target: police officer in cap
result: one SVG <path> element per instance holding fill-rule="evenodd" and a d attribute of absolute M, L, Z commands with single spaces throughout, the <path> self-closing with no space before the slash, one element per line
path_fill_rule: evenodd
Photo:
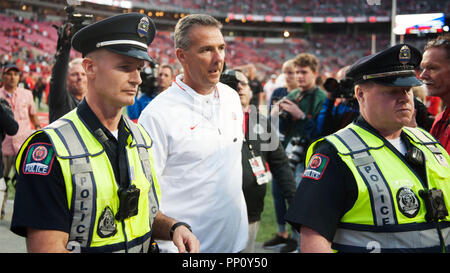
<path fill-rule="evenodd" d="M 311 144 L 307 153 L 307 165 L 293 203 L 286 216 L 287 221 L 301 231 L 301 252 L 403 252 L 441 252 L 450 250 L 450 219 L 448 215 L 448 207 L 450 203 L 450 158 L 446 151 L 429 133 L 422 129 L 406 127 L 413 115 L 414 109 L 412 87 L 422 84 L 415 76 L 414 69 L 421 61 L 421 55 L 418 50 L 407 44 L 400 44 L 359 60 L 347 71 L 346 76 L 354 81 L 355 94 L 360 106 L 361 114 L 357 120 L 343 129 Z"/>
<path fill-rule="evenodd" d="M 160 190 L 153 167 L 152 140 L 143 128 L 122 115 L 123 107 L 134 103 L 135 94 L 141 81 L 140 73 L 145 61 L 151 61 L 147 51 L 155 35 L 155 25 L 148 16 L 136 13 L 129 13 L 110 17 L 83 28 L 72 39 L 72 46 L 82 53 L 84 58 L 82 64 L 88 79 L 88 91 L 85 98 L 78 107 L 28 138 L 20 150 L 16 162 L 16 167 L 19 174 L 11 230 L 17 234 L 27 237 L 28 252 L 149 252 L 152 238 L 171 239 L 180 252 L 199 252 L 199 242 L 192 233 L 188 224 L 179 222 L 161 213 L 158 209 Z"/>

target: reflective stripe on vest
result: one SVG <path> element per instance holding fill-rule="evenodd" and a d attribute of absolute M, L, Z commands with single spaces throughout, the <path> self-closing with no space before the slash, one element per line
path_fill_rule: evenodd
<path fill-rule="evenodd" d="M 416 137 L 417 137 L 420 142 L 432 152 L 434 156 L 438 161 L 442 163 L 446 162 L 445 158 L 443 155 L 441 150 L 436 146 L 438 143 L 437 141 L 433 139 L 428 136 L 422 131 L 416 128 L 410 127 L 405 127 L 405 129 L 411 133 Z M 447 166 L 448 168 L 448 163 Z"/>
<path fill-rule="evenodd" d="M 76 128 L 70 120 L 64 120 L 60 119 L 51 125 L 64 144 L 69 154 L 71 168 L 70 168 L 72 179 L 75 185 L 73 191 L 72 198 L 73 216 L 69 241 L 75 241 L 79 243 L 81 247 L 87 247 L 90 241 L 89 234 L 92 234 L 93 225 L 90 223 L 95 221 L 95 216 L 93 212 L 95 204 L 94 182 L 92 169 L 87 156 L 89 154 L 85 145 L 81 138 L 77 133 Z"/>
<path fill-rule="evenodd" d="M 348 149 L 355 165 L 369 190 L 374 220 L 375 225 L 380 226 L 396 223 L 395 209 L 391 194 L 387 182 L 373 158 L 368 151 L 368 146 L 350 127 L 349 129 L 340 131 L 335 134 Z"/>
<path fill-rule="evenodd" d="M 148 192 L 149 200 L 150 222 L 150 226 L 153 226 L 154 219 L 158 211 L 158 202 L 155 196 L 157 196 L 155 189 L 153 185 L 153 181 L 149 158 L 147 149 L 145 145 L 145 141 L 138 127 L 131 122 L 125 119 L 128 126 L 135 139 L 137 148 L 139 153 L 139 155 L 144 173 L 147 179 L 150 183 L 153 190 Z"/>
<path fill-rule="evenodd" d="M 412 249 L 423 252 L 431 251 L 432 252 L 440 252 L 441 250 L 440 242 L 438 232 L 435 223 L 424 223 L 417 225 L 416 230 L 409 231 L 385 232 L 379 232 L 355 230 L 343 228 L 338 229 L 333 240 L 333 244 L 342 250 L 352 252 L 372 252 L 370 253 L 389 252 L 409 251 Z M 450 227 L 447 223 L 447 227 L 441 229 L 444 241 L 449 242 L 450 240 Z M 392 246 L 392 248 L 386 248 L 386 246 Z M 401 246 L 401 249 L 395 247 Z"/>
<path fill-rule="evenodd" d="M 71 200 L 73 216 L 69 241 L 67 249 L 77 251 L 85 251 L 89 249 L 95 223 L 96 219 L 96 189 L 93 171 L 88 157 L 100 154 L 91 155 L 73 122 L 68 119 L 60 119 L 50 125 L 45 129 L 52 129 L 60 139 L 68 153 L 69 156 L 59 155 L 60 158 L 69 160 L 70 164 L 70 172 L 73 184 L 72 200 Z M 147 180 L 150 184 L 150 189 L 148 195 L 149 217 L 150 228 L 158 211 L 158 203 L 154 186 L 147 148 L 149 148 L 139 128 L 134 124 L 125 119 L 127 125 L 131 132 L 135 141 L 143 171 Z M 147 251 L 150 243 L 150 233 L 142 238 L 137 238 L 128 242 L 124 250 L 124 243 L 95 247 L 95 251 L 106 252 L 126 252 L 130 253 Z"/>

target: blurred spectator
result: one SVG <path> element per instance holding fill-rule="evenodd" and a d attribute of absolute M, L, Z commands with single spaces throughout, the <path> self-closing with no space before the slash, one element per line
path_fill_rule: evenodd
<path fill-rule="evenodd" d="M 426 105 L 428 110 L 433 116 L 437 116 L 440 112 L 441 111 L 441 107 L 442 101 L 441 103 L 441 98 L 436 96 L 426 96 Z"/>
<path fill-rule="evenodd" d="M 136 121 L 139 117 L 143 109 L 159 94 L 171 86 L 173 79 L 174 75 L 173 68 L 169 65 L 165 64 L 158 67 L 156 78 L 152 75 L 146 78 L 141 76 L 143 81 L 140 87 L 140 97 L 136 99 L 134 104 L 127 107 L 127 112 L 128 116 L 131 120 Z M 154 73 L 154 71 L 151 72 Z"/>
<path fill-rule="evenodd" d="M 261 82 L 257 79 L 256 75 L 257 75 L 256 67 L 252 64 L 253 65 L 249 65 L 247 71 L 247 75 L 249 82 L 250 87 L 252 91 L 252 98 L 250 104 L 258 107 L 263 104 L 264 100 L 264 91 Z"/>
<path fill-rule="evenodd" d="M 436 118 L 431 129 L 431 134 L 439 140 L 446 150 L 450 153 L 450 34 L 446 34 L 437 37 L 437 38 L 429 42 L 425 47 L 421 64 L 423 70 L 420 76 L 429 95 L 441 98 L 444 109 Z"/>
<path fill-rule="evenodd" d="M 298 88 L 298 83 L 296 78 L 295 69 L 294 58 L 285 62 L 282 67 L 282 73 L 284 77 L 284 82 L 283 86 L 275 89 L 272 94 L 268 107 L 268 112 L 271 113 L 272 107 L 273 105 L 286 96 L 290 92 Z M 280 131 L 284 131 L 283 122 L 282 120 L 277 119 L 274 121 L 278 120 L 278 124 L 274 124 L 278 129 Z M 280 140 L 283 141 L 284 139 L 284 135 L 280 134 Z"/>
<path fill-rule="evenodd" d="M 319 75 L 319 67 L 320 63 L 318 58 L 312 54 L 306 53 L 301 53 L 295 58 L 294 62 L 297 81 L 299 88 L 289 93 L 284 100 L 279 101 L 272 109 L 271 116 L 278 115 L 282 121 L 286 125 L 280 133 L 284 135 L 283 145 L 289 155 L 291 167 L 295 173 L 296 182 L 300 182 L 300 177 L 304 167 L 302 163 L 304 162 L 306 149 L 311 140 L 311 135 L 313 127 L 313 121 L 321 110 L 326 94 L 316 84 L 316 80 Z M 280 193 L 280 190 L 273 186 L 273 192 L 275 211 L 278 227 L 278 234 L 272 239 L 264 243 L 264 247 L 272 247 L 284 243 L 288 245 L 281 251 L 286 252 L 293 252 L 297 247 L 299 242 L 293 238 L 288 239 L 289 235 L 285 228 L 286 224 L 284 218 L 287 210 L 286 201 Z M 293 237 L 297 236 L 296 232 L 293 232 Z"/>
<path fill-rule="evenodd" d="M 263 210 L 267 184 L 270 180 L 270 172 L 279 185 L 283 195 L 289 202 L 293 199 L 296 188 L 292 171 L 289 167 L 287 157 L 283 148 L 274 130 L 267 121 L 265 117 L 259 114 L 258 109 L 250 106 L 250 101 L 252 94 L 248 84 L 248 80 L 241 72 L 232 70 L 226 70 L 221 78 L 221 82 L 236 88 L 239 95 L 244 114 L 244 135 L 245 139 L 242 148 L 243 185 L 242 185 L 247 207 L 249 226 L 249 239 L 244 252 L 255 253 L 255 240 L 258 232 L 261 215 Z M 268 150 L 268 145 L 273 145 Z M 261 126 L 264 130 L 260 131 Z"/>
<path fill-rule="evenodd" d="M 410 126 L 414 127 L 418 126 L 426 130 L 426 131 L 430 131 L 435 118 L 428 110 L 425 104 L 426 102 L 426 91 L 423 85 L 419 86 L 412 87 L 412 89 L 414 96 L 415 113 L 414 113 L 412 122 Z"/>
<path fill-rule="evenodd" d="M 263 91 L 264 89 L 265 102 L 269 109 L 269 107 L 271 98 L 273 91 L 277 88 L 276 83 L 277 76 L 275 74 L 271 74 L 270 79 L 264 84 Z"/>
<path fill-rule="evenodd" d="M 14 64 L 8 64 L 3 69 L 2 78 L 3 82 L 3 86 L 0 90 L 0 97 L 6 100 L 12 108 L 15 119 L 19 126 L 17 134 L 13 136 L 6 136 L 2 143 L 2 151 L 3 153 L 2 158 L 4 166 L 4 175 L 8 176 L 12 168 L 15 157 L 21 146 L 27 137 L 33 133 L 33 128 L 30 126 L 33 125 L 35 130 L 41 128 L 39 120 L 35 109 L 35 105 L 31 91 L 18 86 L 20 78 L 20 69 Z"/>
<path fill-rule="evenodd" d="M 33 97 L 35 101 L 37 97 L 38 103 L 38 109 L 42 108 L 41 107 L 41 105 L 42 97 L 43 93 L 47 86 L 47 84 L 45 81 L 44 77 L 40 76 L 35 84 L 33 91 Z"/>
<path fill-rule="evenodd" d="M 14 114 L 8 102 L 4 99 L 0 97 L 0 158 L 2 158 L 2 143 L 6 134 L 12 136 L 16 134 L 18 130 L 18 124 L 14 118 Z M 4 207 L 7 199 L 8 193 L 8 183 L 9 177 L 4 175 L 4 170 L 3 161 L 0 161 L 0 221 L 5 216 Z"/>
<path fill-rule="evenodd" d="M 264 92 L 262 84 L 257 78 L 257 72 L 256 68 L 254 64 L 245 64 L 247 65 L 237 66 L 236 65 L 235 69 L 242 72 L 247 77 L 249 81 L 249 85 L 252 91 L 252 97 L 250 103 L 250 104 L 255 106 L 258 107 L 263 104 L 264 100 Z"/>
<path fill-rule="evenodd" d="M 59 38 L 57 46 L 56 61 L 53 67 L 52 72 L 48 102 L 49 100 L 49 119 L 50 123 L 58 119 L 75 108 L 82 100 L 86 94 L 87 86 L 87 77 L 81 63 L 83 59 L 77 58 L 69 62 L 71 46 L 70 41 L 72 35 L 70 23 L 61 27 L 59 33 Z"/>
<path fill-rule="evenodd" d="M 323 104 L 322 109 L 314 121 L 315 121 L 314 131 L 311 137 L 314 139 L 331 134 L 346 126 L 359 116 L 359 106 L 354 94 L 353 82 L 349 81 L 345 78 L 345 73 L 349 66 L 342 67 L 336 75 L 336 79 L 327 79 L 324 85 L 327 96 Z"/>

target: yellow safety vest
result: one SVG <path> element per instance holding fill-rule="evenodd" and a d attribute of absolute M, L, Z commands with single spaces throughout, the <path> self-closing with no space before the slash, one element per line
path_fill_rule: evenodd
<path fill-rule="evenodd" d="M 19 152 L 15 167 L 19 169 L 20 159 L 27 144 L 34 136 L 42 132 L 48 135 L 55 150 L 56 158 L 60 164 L 65 183 L 68 207 L 72 216 L 71 230 L 67 247 L 69 250 L 85 252 L 147 252 L 150 243 L 151 227 L 159 209 L 158 200 L 160 196 L 160 189 L 153 168 L 153 161 L 151 148 L 152 142 L 149 136 L 142 127 L 124 118 L 127 128 L 131 133 L 127 140 L 126 157 L 122 159 L 128 162 L 130 183 L 136 186 L 140 191 L 138 207 L 138 214 L 118 222 L 114 217 L 119 209 L 118 184 L 115 178 L 114 172 L 107 155 L 102 145 L 90 132 L 78 116 L 75 109 L 45 128 L 29 137 Z"/>
<path fill-rule="evenodd" d="M 434 252 L 445 251 L 444 246 L 450 251 L 450 219 L 449 215 L 438 223 L 432 222 L 428 223 L 425 219 L 426 211 L 424 201 L 418 192 L 426 188 L 419 178 L 407 164 L 385 145 L 381 139 L 370 132 L 354 124 L 350 124 L 345 128 L 324 138 L 336 148 L 340 157 L 353 173 L 358 189 L 358 196 L 352 208 L 344 214 L 333 239 L 332 248 L 338 251 L 353 252 L 399 252 L 403 251 Z M 427 178 L 426 184 L 428 189 L 436 188 L 443 190 L 446 206 L 450 209 L 450 157 L 442 146 L 426 131 L 416 128 L 404 128 L 403 131 L 411 138 L 410 142 L 424 153 Z M 306 163 L 310 159 L 315 146 L 321 139 L 312 144 L 308 151 Z"/>

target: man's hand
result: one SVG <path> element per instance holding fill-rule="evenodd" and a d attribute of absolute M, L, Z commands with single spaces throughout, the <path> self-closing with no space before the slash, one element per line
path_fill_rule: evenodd
<path fill-rule="evenodd" d="M 280 104 L 280 108 L 290 113 L 294 121 L 299 119 L 303 119 L 306 116 L 304 112 L 293 102 L 287 99 L 285 100 L 283 100 Z"/>
<path fill-rule="evenodd" d="M 185 253 L 186 251 L 190 253 L 199 253 L 199 250 L 200 244 L 198 240 L 194 234 L 186 227 L 182 225 L 180 225 L 174 230 L 173 237 L 173 241 L 174 245 L 178 248 L 179 253 Z"/>
<path fill-rule="evenodd" d="M 174 219 L 169 217 L 158 211 L 153 224 L 152 229 L 152 235 L 154 239 L 168 240 L 172 240 L 174 244 L 178 249 L 179 253 L 184 253 L 187 251 L 190 253 L 198 253 L 200 244 L 196 237 L 187 227 L 183 225 L 178 225 L 173 232 L 173 236 L 174 237 L 170 238 L 170 231 L 172 227 L 177 221 Z"/>

